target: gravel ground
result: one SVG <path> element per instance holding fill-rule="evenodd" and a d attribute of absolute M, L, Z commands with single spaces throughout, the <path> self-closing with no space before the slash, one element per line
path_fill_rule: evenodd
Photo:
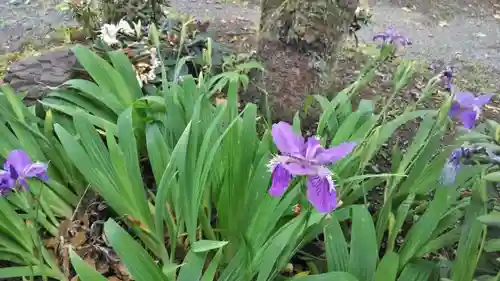
<path fill-rule="evenodd" d="M 421 4 L 417 6 L 408 5 L 408 1 L 381 1 L 371 4 L 373 8 L 373 23 L 359 32 L 360 42 L 370 43 L 373 33 L 383 31 L 388 25 L 393 24 L 414 43 L 406 52 L 409 56 L 433 61 L 437 60 L 452 61 L 461 60 L 477 62 L 489 68 L 496 68 L 500 70 L 500 20 L 493 17 L 496 8 L 500 15 L 500 6 L 488 5 L 482 0 L 480 5 L 473 5 L 473 0 L 457 0 L 435 1 L 425 0 L 413 1 Z M 259 19 L 259 11 L 257 6 L 250 4 L 243 8 L 235 4 L 224 4 L 224 2 L 199 0 L 172 0 L 173 5 L 176 9 L 200 17 L 210 17 L 227 20 L 244 18 L 257 23 Z M 432 4 L 439 1 L 439 4 Z"/>
<path fill-rule="evenodd" d="M 27 44 L 38 46 L 44 46 L 49 40 L 49 33 L 65 25 L 70 25 L 74 24 L 69 16 L 57 11 L 54 7 L 62 1 L 48 0 L 0 0 L 0 54 L 17 51 Z"/>
<path fill-rule="evenodd" d="M 496 12 L 500 13 L 500 5 L 490 3 L 484 0 L 444 0 L 440 1 L 422 0 L 417 1 L 403 0 L 386 0 L 371 4 L 373 8 L 373 24 L 361 30 L 359 34 L 361 42 L 371 42 L 372 33 L 384 30 L 389 24 L 393 24 L 413 41 L 413 45 L 406 50 L 408 56 L 430 60 L 438 60 L 451 61 L 458 59 L 462 61 L 472 61 L 485 67 L 500 70 L 500 19 L 493 17 Z M 56 1 L 52 0 L 33 0 L 26 2 L 18 0 L 0 0 L 0 37 L 2 41 L 0 47 L 0 53 L 15 50 L 27 42 L 45 40 L 49 32 L 64 24 L 73 24 L 69 17 L 55 10 Z M 246 20 L 250 23 L 258 23 L 260 11 L 257 5 L 245 3 L 245 5 L 228 3 L 223 0 L 172 0 L 172 4 L 175 9 L 203 18 L 222 20 Z M 416 7 L 410 3 L 419 3 Z"/>
<path fill-rule="evenodd" d="M 448 7 L 418 7 L 411 9 L 404 9 L 398 5 L 386 3 L 379 3 L 374 8 L 373 25 L 360 31 L 360 36 L 365 41 L 370 41 L 373 33 L 384 29 L 388 24 L 393 24 L 412 41 L 413 45 L 406 50 L 407 54 L 413 57 L 431 60 L 439 60 L 452 61 L 456 59 L 476 62 L 488 67 L 500 69 L 500 21 L 479 6 L 474 10 L 468 5 L 459 10 L 456 6 Z M 493 6 L 490 11 L 494 11 Z"/>

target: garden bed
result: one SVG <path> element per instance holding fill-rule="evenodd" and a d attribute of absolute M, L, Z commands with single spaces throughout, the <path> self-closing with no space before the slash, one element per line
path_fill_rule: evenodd
<path fill-rule="evenodd" d="M 495 174 L 495 165 L 467 167 L 451 186 L 441 183 L 441 175 L 453 148 L 471 143 L 474 139 L 458 142 L 450 136 L 449 118 L 438 118 L 445 109 L 447 94 L 440 83 L 427 92 L 425 85 L 442 71 L 430 72 L 425 64 L 417 64 L 408 84 L 394 94 L 393 74 L 407 62 L 400 58 L 363 70 L 380 54 L 368 45 L 358 49 L 346 47 L 338 55 L 333 89 L 315 104 L 313 113 L 294 118 L 312 99 L 300 86 L 299 76 L 279 75 L 302 67 L 300 59 L 291 54 L 285 58 L 267 57 L 268 80 L 274 120 L 265 120 L 265 111 L 250 104 L 255 98 L 237 89 L 245 74 L 232 67 L 227 73 L 240 75 L 215 91 L 223 96 L 223 102 L 214 103 L 207 97 L 218 80 L 209 72 L 202 82 L 186 75 L 181 79 L 174 75 L 170 89 L 144 91 L 138 86 L 128 58 L 136 59 L 129 52 L 113 51 L 104 56 L 114 67 L 86 48 L 77 47 L 75 53 L 95 84 L 81 81 L 42 100 L 44 113 L 31 112 L 9 96 L 9 90 L 4 88 L 2 117 L 8 126 L 5 131 L 12 146 L 29 151 L 34 159 L 50 163 L 49 195 L 36 195 L 32 199 L 40 204 L 49 221 L 34 225 L 46 228 L 43 245 L 54 256 L 41 256 L 54 276 L 83 281 L 106 280 L 199 280 L 280 280 L 284 277 L 303 276 L 303 280 L 331 280 L 422 281 L 454 276 L 466 281 L 475 274 L 476 264 L 470 261 L 483 256 L 477 249 L 486 242 L 484 226 L 476 218 L 487 214 L 493 208 L 484 194 L 487 189 L 482 178 L 484 173 Z M 356 148 L 331 161 L 340 202 L 336 211 L 322 216 L 309 204 L 300 172 L 282 199 L 267 195 L 272 180 L 266 164 L 280 149 L 283 157 L 289 157 L 272 124 L 284 119 L 293 122 L 305 136 L 318 135 L 328 147 L 356 141 Z M 252 52 L 255 34 L 246 26 L 231 21 L 231 27 L 215 24 L 219 40 L 242 52 Z M 27 217 L 22 205 L 20 215 L 9 213 L 14 229 L 32 226 L 38 218 Z M 341 91 L 361 81 L 360 74 L 372 73 L 374 77 L 353 93 Z M 498 119 L 497 98 L 485 110 L 485 118 Z M 493 146 L 499 141 L 490 128 L 478 133 Z M 19 257 L 40 253 L 36 246 L 21 249 Z M 32 238 L 21 231 L 20 237 L 8 237 L 21 244 Z M 423 93 L 433 96 L 412 109 Z M 279 89 L 293 82 L 294 95 Z M 56 213 L 65 220 L 50 221 L 50 211 Z M 30 192 L 14 192 L 29 199 L 39 188 Z M 3 206 L 16 206 L 14 202 L 1 199 Z M 38 151 L 33 144 L 44 144 Z M 297 138 L 288 132 L 287 139 Z M 153 80 L 158 86 L 165 82 Z M 26 266 L 24 272 L 34 270 Z"/>

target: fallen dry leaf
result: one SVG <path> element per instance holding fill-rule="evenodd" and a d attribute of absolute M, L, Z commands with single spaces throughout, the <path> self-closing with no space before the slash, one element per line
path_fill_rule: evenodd
<path fill-rule="evenodd" d="M 87 238 L 86 237 L 86 233 L 83 231 L 78 231 L 75 236 L 71 238 L 70 242 L 73 247 L 76 248 L 80 247 L 85 242 Z"/>
<path fill-rule="evenodd" d="M 68 219 L 62 221 L 59 226 L 59 235 L 62 236 L 66 236 L 68 231 L 71 227 L 72 221 Z"/>
<path fill-rule="evenodd" d="M 69 255 L 69 251 L 68 247 L 63 247 L 60 253 L 60 264 L 63 270 L 63 273 L 66 275 L 64 276 L 69 276 L 70 274 L 70 264 Z"/>
<path fill-rule="evenodd" d="M 227 100 L 225 98 L 221 97 L 215 97 L 214 102 L 216 105 L 225 104 L 227 103 Z"/>
<path fill-rule="evenodd" d="M 119 264 L 115 266 L 115 272 L 120 275 L 121 275 L 122 279 L 127 280 L 134 280 L 130 275 L 129 271 L 128 270 L 124 264 L 120 263 Z"/>
<path fill-rule="evenodd" d="M 412 10 L 410 8 L 406 7 L 402 7 L 402 11 L 403 10 L 406 12 L 411 12 Z"/>
<path fill-rule="evenodd" d="M 45 239 L 44 242 L 45 247 L 49 249 L 55 249 L 59 244 L 59 240 L 55 237 L 50 237 L 52 238 Z"/>
<path fill-rule="evenodd" d="M 85 256 L 84 262 L 86 263 L 91 267 L 95 269 L 96 262 L 95 261 L 95 260 L 88 256 L 86 258 Z"/>

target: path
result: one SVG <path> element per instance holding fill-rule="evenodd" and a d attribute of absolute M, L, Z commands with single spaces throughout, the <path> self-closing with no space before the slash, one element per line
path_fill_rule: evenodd
<path fill-rule="evenodd" d="M 431 60 L 439 60 L 450 61 L 457 59 L 476 61 L 489 67 L 494 67 L 500 70 L 500 20 L 485 12 L 486 7 L 471 7 L 464 3 L 460 6 L 456 4 L 449 6 L 441 5 L 437 7 L 423 5 L 414 8 L 406 9 L 404 5 L 383 1 L 373 5 L 373 23 L 359 32 L 360 41 L 370 42 L 373 34 L 384 30 L 388 25 L 393 24 L 413 41 L 413 45 L 407 50 L 407 54 L 413 57 Z M 226 20 L 244 18 L 257 23 L 259 19 L 259 8 L 253 5 L 243 8 L 235 4 L 224 4 L 218 1 L 192 0 L 173 0 L 173 5 L 181 11 L 193 14 L 199 17 L 205 17 L 209 15 L 215 18 Z M 417 2 L 426 2 L 425 0 L 421 0 Z M 449 0 L 455 2 L 460 1 Z"/>
<path fill-rule="evenodd" d="M 55 6 L 63 0 L 0 0 L 0 54 L 11 51 L 16 51 L 27 45 L 33 45 L 37 46 L 43 44 L 49 41 L 48 34 L 68 24 L 73 24 L 71 17 L 56 10 Z"/>
<path fill-rule="evenodd" d="M 494 68 L 500 71 L 500 20 L 493 17 L 496 9 L 500 15 L 500 5 L 495 5 L 483 0 L 445 0 L 441 1 L 421 0 L 417 1 L 405 0 L 386 0 L 373 4 L 373 24 L 361 30 L 359 34 L 361 41 L 370 42 L 372 34 L 384 30 L 389 24 L 393 24 L 413 41 L 413 45 L 406 50 L 408 56 L 430 60 L 442 60 L 446 62 L 457 59 L 476 62 L 488 68 Z M 3 50 L 13 50 L 20 46 L 20 41 L 33 40 L 44 37 L 50 29 L 54 29 L 62 24 L 70 22 L 68 17 L 56 11 L 54 0 L 32 0 L 27 3 L 20 0 L 0 0 L 0 37 L 2 41 L 0 45 L 0 54 Z M 229 21 L 234 20 L 247 20 L 250 25 L 258 22 L 260 13 L 257 6 L 250 4 L 246 5 L 228 4 L 226 0 L 172 0 L 173 7 L 183 12 L 190 13 L 198 17 Z M 418 7 L 402 8 L 413 2 L 421 3 Z M 430 4 L 436 2 L 440 4 Z"/>

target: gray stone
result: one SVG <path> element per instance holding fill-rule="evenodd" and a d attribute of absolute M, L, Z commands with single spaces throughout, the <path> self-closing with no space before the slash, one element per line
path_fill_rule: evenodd
<path fill-rule="evenodd" d="M 65 48 L 60 50 L 51 51 L 41 54 L 40 56 L 27 58 L 10 65 L 3 81 L 8 84 L 17 92 L 25 92 L 26 96 L 24 102 L 27 104 L 32 104 L 41 98 L 50 91 L 49 87 L 55 87 L 60 85 L 68 80 L 75 78 L 77 73 L 75 69 L 78 66 L 76 58 L 70 49 Z"/>

